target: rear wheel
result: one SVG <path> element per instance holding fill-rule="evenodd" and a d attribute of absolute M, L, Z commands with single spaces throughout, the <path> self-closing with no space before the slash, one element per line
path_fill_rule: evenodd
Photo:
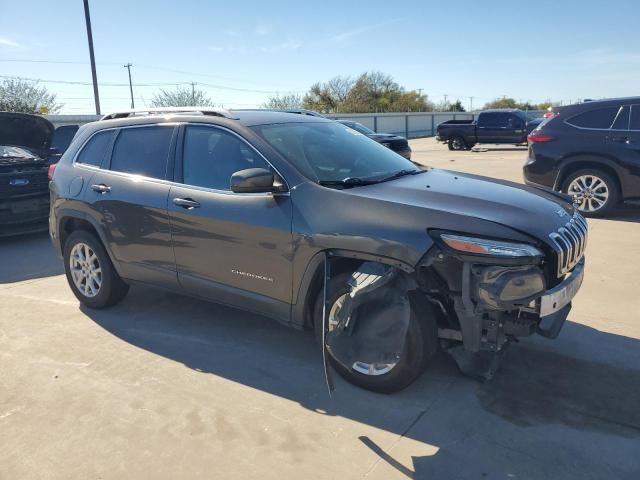
<path fill-rule="evenodd" d="M 466 143 L 463 137 L 460 136 L 456 136 L 451 138 L 448 142 L 448 146 L 449 150 L 455 151 L 468 150 L 469 148 Z"/>
<path fill-rule="evenodd" d="M 562 190 L 573 197 L 579 211 L 584 215 L 588 217 L 601 217 L 607 215 L 618 202 L 620 196 L 617 184 L 613 178 L 606 172 L 595 169 L 583 169 L 570 174 L 565 181 Z"/>
<path fill-rule="evenodd" d="M 366 389 L 379 392 L 389 393 L 401 390 L 410 384 L 422 373 L 429 361 L 437 351 L 438 341 L 435 317 L 428 304 L 424 301 L 424 309 L 412 300 L 411 316 L 404 349 L 401 353 L 397 362 L 382 364 L 369 364 L 365 362 L 355 361 L 349 370 L 329 355 L 329 360 L 335 370 L 349 382 Z M 351 274 L 345 273 L 332 278 L 329 282 L 327 293 L 329 309 L 328 320 L 329 331 L 337 325 L 336 317 L 350 290 L 347 284 Z M 314 325 L 316 337 L 321 342 L 322 334 L 322 308 L 323 296 L 321 290 L 315 304 L 314 317 Z"/>
<path fill-rule="evenodd" d="M 73 292 L 81 303 L 91 308 L 100 309 L 109 307 L 117 303 L 127 294 L 129 287 L 120 277 L 115 270 L 112 263 L 100 241 L 91 233 L 83 230 L 79 230 L 72 233 L 66 241 L 64 249 L 64 261 L 66 277 Z"/>

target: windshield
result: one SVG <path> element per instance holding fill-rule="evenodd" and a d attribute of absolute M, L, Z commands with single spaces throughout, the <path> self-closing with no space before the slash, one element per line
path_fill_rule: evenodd
<path fill-rule="evenodd" d="M 345 123 L 347 126 L 365 135 L 375 134 L 375 132 L 367 127 L 359 123 L 355 122 L 351 122 L 349 123 Z"/>
<path fill-rule="evenodd" d="M 17 147 L 0 145 L 0 158 L 33 158 L 36 156 L 27 150 Z"/>
<path fill-rule="evenodd" d="M 311 180 L 318 183 L 337 182 L 347 179 L 371 180 L 384 179 L 401 171 L 417 172 L 421 171 L 412 163 L 391 150 L 381 145 L 358 132 L 337 122 L 306 122 L 254 126 L 253 129 L 304 175 Z"/>

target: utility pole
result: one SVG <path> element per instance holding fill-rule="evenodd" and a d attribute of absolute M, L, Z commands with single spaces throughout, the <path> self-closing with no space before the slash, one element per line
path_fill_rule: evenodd
<path fill-rule="evenodd" d="M 131 110 L 135 109 L 134 98 L 132 87 L 132 83 L 130 67 L 131 69 L 132 65 L 131 62 L 123 66 L 123 67 L 128 69 L 129 84 L 130 88 L 131 104 Z"/>
<path fill-rule="evenodd" d="M 100 115 L 100 106 L 95 61 L 93 43 L 91 25 L 90 14 L 89 9 L 88 0 L 84 0 L 84 7 L 86 26 L 89 49 L 93 84 L 94 96 L 96 115 Z"/>
<path fill-rule="evenodd" d="M 472 96 L 469 97 L 470 101 L 470 107 L 469 111 L 472 112 L 473 110 L 473 101 L 474 97 Z"/>
<path fill-rule="evenodd" d="M 195 82 L 191 82 L 192 90 L 192 106 L 195 106 Z"/>
<path fill-rule="evenodd" d="M 447 105 L 447 100 L 448 94 L 445 94 L 443 95 L 444 99 L 444 105 Z"/>

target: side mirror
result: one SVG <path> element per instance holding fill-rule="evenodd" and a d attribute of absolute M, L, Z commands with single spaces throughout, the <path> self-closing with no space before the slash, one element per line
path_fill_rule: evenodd
<path fill-rule="evenodd" d="M 268 169 L 262 168 L 251 168 L 235 172 L 231 177 L 230 186 L 232 191 L 236 193 L 264 193 L 278 191 L 280 185 L 276 185 L 274 173 Z"/>

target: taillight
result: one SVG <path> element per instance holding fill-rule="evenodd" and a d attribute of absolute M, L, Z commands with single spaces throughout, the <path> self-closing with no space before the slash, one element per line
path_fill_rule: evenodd
<path fill-rule="evenodd" d="M 527 139 L 529 143 L 544 143 L 549 142 L 555 140 L 555 137 L 551 135 L 547 134 L 532 132 L 532 133 L 528 135 Z"/>
<path fill-rule="evenodd" d="M 544 112 L 543 118 L 550 118 L 555 116 L 555 113 L 553 112 L 546 112 L 545 114 Z"/>
<path fill-rule="evenodd" d="M 48 179 L 50 182 L 53 178 L 53 177 L 57 164 L 50 164 L 48 168 Z"/>

